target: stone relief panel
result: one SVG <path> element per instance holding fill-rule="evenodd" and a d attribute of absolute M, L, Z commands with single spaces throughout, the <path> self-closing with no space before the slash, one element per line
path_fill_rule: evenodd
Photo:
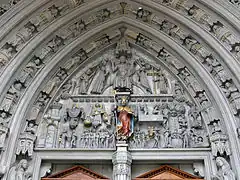
<path fill-rule="evenodd" d="M 145 36 L 123 28 L 118 31 L 117 37 L 121 36 L 114 49 L 111 49 L 92 63 L 79 71 L 74 72 L 79 64 L 88 58 L 91 51 L 86 49 L 81 49 L 69 60 L 57 72 L 42 90 L 34 104 L 32 109 L 27 117 L 29 122 L 19 137 L 18 146 L 16 153 L 19 157 L 24 156 L 30 160 L 35 147 L 39 150 L 47 148 L 69 148 L 110 150 L 115 149 L 116 140 L 118 140 L 116 110 L 120 110 L 115 94 L 123 92 L 130 94 L 130 100 L 128 106 L 133 110 L 135 119 L 129 133 L 130 137 L 126 138 L 131 149 L 188 148 L 203 148 L 211 146 L 212 150 L 216 155 L 228 156 L 231 152 L 229 147 L 228 138 L 224 133 L 222 123 L 216 125 L 213 123 L 216 113 L 206 93 L 199 84 L 197 80 L 188 68 L 181 63 L 166 50 L 155 42 L 151 42 L 149 38 Z M 132 47 L 125 37 L 129 37 L 136 40 L 135 43 L 147 49 L 154 50 L 156 55 L 164 63 L 161 65 L 142 54 Z M 135 67 L 128 71 L 122 71 L 127 67 L 119 65 L 123 62 L 129 62 L 130 67 Z M 110 78 L 110 73 L 113 69 L 117 72 L 115 76 Z M 130 127 L 121 122 L 119 127 Z M 139 77 L 144 77 L 146 83 L 141 82 Z M 102 89 L 96 94 L 92 89 Z M 141 83 L 148 84 L 148 86 L 141 86 Z M 30 124 L 31 119 L 37 124 Z M 95 88 L 96 83 L 101 88 Z M 103 90 L 107 83 L 108 88 Z M 97 44 L 100 40 L 93 41 Z M 180 83 L 176 77 L 179 77 Z M 145 87 L 149 88 L 148 92 Z M 97 81 L 98 77 L 101 81 Z M 68 76 L 73 73 L 71 77 Z"/>
<path fill-rule="evenodd" d="M 115 142 L 119 137 L 122 141 L 124 138 L 118 135 L 118 130 L 123 128 L 121 132 L 129 138 L 130 149 L 143 148 L 141 149 L 168 148 L 195 148 L 210 147 L 209 140 L 207 136 L 207 132 L 201 112 L 186 99 L 179 99 L 174 96 L 170 95 L 166 97 L 162 96 L 152 96 L 143 100 L 141 96 L 132 95 L 128 107 L 133 110 L 127 111 L 127 107 L 123 108 L 114 102 L 114 96 L 106 96 L 100 95 L 91 97 L 83 95 L 73 96 L 67 100 L 61 100 L 56 109 L 49 109 L 39 126 L 38 133 L 38 140 L 36 144 L 36 148 L 67 148 L 100 149 L 115 148 Z M 123 110 L 127 112 L 133 112 L 135 117 L 132 125 L 129 118 L 129 124 L 124 124 L 121 120 L 125 115 L 117 113 Z M 120 118 L 121 123 L 118 127 L 117 117 Z M 52 115 L 53 110 L 57 116 Z M 125 125 L 126 131 L 124 129 Z"/>
<path fill-rule="evenodd" d="M 61 33 L 54 38 L 50 42 L 49 40 L 49 45 L 46 46 L 46 50 L 40 51 L 34 56 L 38 57 L 42 55 L 47 57 L 49 53 L 54 53 L 58 50 L 54 50 L 54 48 L 60 46 L 65 45 L 65 42 L 69 42 L 64 38 L 72 37 L 72 35 L 76 34 L 76 29 L 80 34 L 86 27 L 87 21 L 81 19 L 79 22 L 73 25 L 73 29 L 61 30 Z M 158 53 L 158 57 L 161 58 L 171 59 L 168 54 L 163 47 L 159 48 L 160 46 L 154 42 L 151 42 L 148 38 L 141 34 L 137 34 L 139 35 L 135 37 L 132 37 L 136 39 L 136 43 L 142 46 L 147 49 L 151 49 L 153 51 Z M 103 36 L 95 41 L 91 45 L 87 51 L 83 50 L 80 53 L 73 61 L 72 59 L 72 65 L 70 61 L 69 66 L 70 69 L 74 66 L 74 62 L 79 61 L 77 60 L 87 58 L 87 53 L 92 53 L 97 47 L 103 44 L 109 43 L 109 39 L 114 39 L 119 35 L 115 34 L 116 35 L 110 34 L 112 35 Z M 127 12 L 129 8 L 125 3 L 120 3 L 120 9 L 109 10 L 112 12 L 110 17 L 108 14 L 107 17 L 112 18 L 119 13 L 123 13 Z M 178 30 L 175 32 L 176 26 L 175 24 L 172 32 L 168 34 L 172 35 L 180 40 L 188 36 L 183 34 L 184 31 Z M 14 93 L 15 94 L 8 93 L 9 96 L 13 96 L 9 99 L 7 98 L 3 101 L 11 104 L 11 108 L 17 101 L 18 94 Z M 205 95 L 205 91 L 198 91 L 196 97 L 199 101 L 203 103 L 208 101 Z M 204 50 L 203 46 L 199 46 L 198 43 L 196 45 L 198 54 L 205 58 L 208 52 Z M 17 88 L 20 92 L 28 86 L 22 85 L 24 84 L 14 82 L 14 85 L 21 86 Z M 184 68 L 184 65 L 178 64 L 175 63 L 173 66 L 177 67 L 174 70 L 180 71 L 180 67 Z M 157 23 L 160 22 L 164 22 L 163 24 L 168 21 L 161 20 L 156 16 L 150 16 L 155 18 Z M 145 10 L 140 10 L 137 16 L 140 20 L 143 15 L 140 14 Z M 222 69 L 218 74 L 226 74 Z M 95 20 L 89 22 L 93 22 L 93 24 L 97 24 L 94 22 L 100 22 Z M 224 77 L 222 81 L 230 79 Z M 185 78 L 186 80 L 192 76 L 186 75 L 190 77 Z M 164 26 L 160 26 L 161 27 L 164 31 Z M 144 22 L 149 20 L 148 17 Z M 218 68 L 223 69 L 220 65 Z M 193 82 L 188 87 L 192 86 Z M 179 35 L 175 34 L 181 32 Z M 196 87 L 192 87 L 194 88 L 200 90 Z M 146 13 L 152 15 L 152 13 Z M 95 18 L 89 18 L 92 19 L 97 19 Z M 133 36 L 129 34 L 130 37 Z M 101 11 L 105 11 L 104 9 Z M 41 53 L 46 52 L 48 53 Z M 44 68 L 44 62 L 43 65 Z M 100 15 L 95 15 L 98 16 Z M 144 39 L 144 44 L 143 42 Z M 144 73 L 139 73 L 142 74 Z"/>
<path fill-rule="evenodd" d="M 209 147 L 209 140 L 207 136 L 207 132 L 204 125 L 201 113 L 199 110 L 196 110 L 196 107 L 192 106 L 190 102 L 180 100 L 174 97 L 167 102 L 153 103 L 143 103 L 139 104 L 138 111 L 138 117 L 139 115 L 138 123 L 134 132 L 132 138 L 130 142 L 130 148 L 138 148 L 142 149 L 157 148 L 198 148 Z"/>
<path fill-rule="evenodd" d="M 96 149 L 115 148 L 115 140 L 129 140 L 130 148 L 194 148 L 209 147 L 209 137 L 206 136 L 207 132 L 206 126 L 204 122 L 211 122 L 202 118 L 209 118 L 207 110 L 209 106 L 202 104 L 209 102 L 207 98 L 201 100 L 199 104 L 204 108 L 197 108 L 197 107 L 175 78 L 167 71 L 163 67 L 148 59 L 131 47 L 124 35 L 126 32 L 126 28 L 121 28 L 120 31 L 122 35 L 114 50 L 109 50 L 95 61 L 90 67 L 85 67 L 83 71 L 78 72 L 69 79 L 63 85 L 56 98 L 57 109 L 53 110 L 51 105 L 41 121 L 38 136 L 37 148 L 81 148 Z M 190 83 L 194 83 L 191 93 L 196 94 L 201 98 L 202 89 L 194 87 L 200 87 L 193 77 L 186 82 Z M 115 96 L 121 92 L 129 95 L 119 98 Z M 187 69 L 180 69 L 187 72 L 187 76 L 189 79 L 191 75 Z M 50 91 L 42 91 L 46 94 L 51 94 Z M 64 77 L 62 74 L 58 77 Z M 54 119 L 52 116 L 54 111 Z"/>
<path fill-rule="evenodd" d="M 134 54 L 131 58 L 125 56 L 115 57 L 114 51 L 109 51 L 108 54 L 103 57 L 99 58 L 101 61 L 98 65 L 94 65 L 92 68 L 86 69 L 84 73 L 78 74 L 71 80 L 67 81 L 64 85 L 62 97 L 64 96 L 66 97 L 70 95 L 83 95 L 90 94 L 95 95 L 104 94 L 106 95 L 113 94 L 114 89 L 116 91 L 123 90 L 131 92 L 135 94 L 172 94 L 174 84 L 173 79 L 168 72 L 163 69 L 154 67 L 154 65 L 150 65 L 151 62 L 145 64 L 140 56 L 141 55 Z"/>
<path fill-rule="evenodd" d="M 58 109 L 50 109 L 39 126 L 38 139 L 36 144 L 36 148 L 72 148 L 95 149 L 111 149 L 115 147 L 115 138 L 112 120 L 111 104 L 99 103 L 77 103 L 73 102 L 69 103 L 69 100 L 64 100 L 58 103 Z M 53 117 L 52 111 L 57 111 L 57 116 Z"/>

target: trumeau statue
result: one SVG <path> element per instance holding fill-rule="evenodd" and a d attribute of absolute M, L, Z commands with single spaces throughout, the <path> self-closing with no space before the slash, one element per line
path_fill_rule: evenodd
<path fill-rule="evenodd" d="M 114 111 L 116 122 L 117 139 L 120 140 L 126 140 L 132 135 L 134 128 L 134 122 L 136 118 L 133 111 L 129 105 L 128 107 L 129 97 L 129 93 L 127 94 L 116 94 L 116 98 L 115 96 L 117 103 L 116 110 L 114 110 Z"/>

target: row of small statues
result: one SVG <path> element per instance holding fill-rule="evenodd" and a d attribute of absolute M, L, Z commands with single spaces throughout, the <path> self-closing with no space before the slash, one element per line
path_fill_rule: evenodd
<path fill-rule="evenodd" d="M 143 131 L 137 130 L 135 131 L 131 140 L 130 141 L 130 147 L 133 148 L 178 148 L 199 147 L 209 147 L 209 143 L 207 138 L 200 135 L 197 135 L 194 131 L 194 129 L 187 129 L 181 130 L 183 129 L 176 130 L 172 132 L 168 130 L 168 129 L 161 133 L 159 132 L 162 130 L 154 130 L 150 126 L 150 128 L 147 133 Z"/>
<path fill-rule="evenodd" d="M 94 132 L 90 130 L 85 130 L 81 136 L 80 139 L 80 147 L 85 148 L 114 148 L 115 146 L 115 137 L 113 132 L 112 134 L 107 131 L 102 131 Z"/>

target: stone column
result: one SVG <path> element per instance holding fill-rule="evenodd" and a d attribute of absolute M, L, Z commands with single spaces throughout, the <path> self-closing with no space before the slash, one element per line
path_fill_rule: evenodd
<path fill-rule="evenodd" d="M 128 145 L 125 141 L 121 141 L 123 142 L 118 142 L 116 146 L 117 146 L 117 150 L 113 155 L 112 161 L 113 163 L 113 180 L 131 180 L 131 169 L 132 157 L 130 153 L 127 149 Z"/>

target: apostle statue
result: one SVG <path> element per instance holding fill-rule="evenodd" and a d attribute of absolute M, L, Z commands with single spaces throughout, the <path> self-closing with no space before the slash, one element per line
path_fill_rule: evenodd
<path fill-rule="evenodd" d="M 217 157 L 216 160 L 216 164 L 218 168 L 217 174 L 213 177 L 212 176 L 212 180 L 236 180 L 235 174 L 234 173 L 230 167 L 229 163 L 222 157 Z"/>
<path fill-rule="evenodd" d="M 31 175 L 32 176 L 30 172 L 28 172 L 28 169 L 29 165 L 27 160 L 26 159 L 22 159 L 17 165 L 12 167 L 9 172 L 9 176 L 8 176 L 7 180 L 32 180 L 32 179 Z"/>

